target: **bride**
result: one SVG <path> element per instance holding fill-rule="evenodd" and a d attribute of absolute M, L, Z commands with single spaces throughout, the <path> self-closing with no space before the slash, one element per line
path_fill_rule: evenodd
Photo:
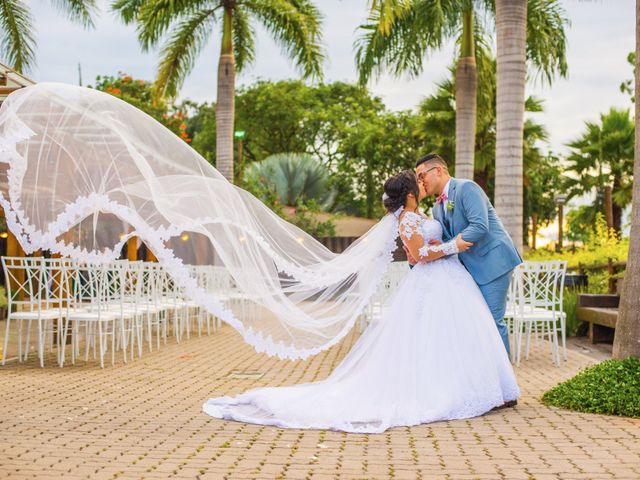
<path fill-rule="evenodd" d="M 326 380 L 291 386 L 253 389 L 235 397 L 212 398 L 203 405 L 203 411 L 214 417 L 280 427 L 332 429 L 350 432 L 375 433 L 397 426 L 408 426 L 437 421 L 475 417 L 515 399 L 520 395 L 514 373 L 491 314 L 477 285 L 455 254 L 472 246 L 459 236 L 451 242 L 432 247 L 429 242 L 441 239 L 442 229 L 439 222 L 427 218 L 418 212 L 419 201 L 427 195 L 412 171 L 405 171 L 387 180 L 384 186 L 384 204 L 389 213 L 399 218 L 399 234 L 413 257 L 421 261 L 409 273 L 392 298 L 381 320 L 368 328 L 347 355 Z"/>

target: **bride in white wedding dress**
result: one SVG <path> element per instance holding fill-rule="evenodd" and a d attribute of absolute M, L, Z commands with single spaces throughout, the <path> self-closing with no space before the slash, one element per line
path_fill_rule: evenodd
<path fill-rule="evenodd" d="M 203 405 L 203 411 L 214 417 L 279 427 L 328 429 L 364 433 L 384 432 L 387 428 L 478 416 L 517 398 L 519 391 L 513 370 L 492 316 L 478 287 L 455 254 L 471 246 L 460 238 L 443 245 L 429 246 L 430 241 L 441 240 L 442 228 L 440 224 L 417 213 L 418 201 L 426 195 L 412 172 L 406 170 L 385 182 L 385 205 L 392 215 L 399 217 L 399 229 L 403 241 L 414 257 L 422 260 L 408 274 L 391 299 L 381 320 L 368 328 L 328 378 L 322 381 L 291 386 L 258 388 L 233 397 L 212 398 Z"/>

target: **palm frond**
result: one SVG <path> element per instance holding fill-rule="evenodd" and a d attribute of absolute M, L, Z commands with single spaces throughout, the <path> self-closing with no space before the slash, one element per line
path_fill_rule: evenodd
<path fill-rule="evenodd" d="M 321 28 L 322 16 L 320 12 L 310 0 L 246 0 L 243 4 L 256 18 L 260 20 L 267 29 L 282 47 L 287 55 L 292 58 L 305 77 L 321 78 L 322 74 L 322 64 L 324 60 L 324 55 L 321 45 Z"/>
<path fill-rule="evenodd" d="M 388 35 L 397 18 L 402 16 L 411 6 L 413 0 L 370 0 L 370 8 L 372 12 L 375 11 L 379 12 L 380 19 L 378 23 L 379 34 Z"/>
<path fill-rule="evenodd" d="M 0 0 L 0 53 L 3 57 L 3 61 L 14 68 L 18 73 L 24 73 L 30 69 L 35 63 L 35 41 L 33 35 L 33 25 L 31 13 L 26 5 L 21 0 Z"/>
<path fill-rule="evenodd" d="M 525 112 L 535 113 L 544 112 L 544 100 L 533 96 L 528 96 L 525 100 Z"/>
<path fill-rule="evenodd" d="M 216 9 L 201 9 L 187 16 L 175 26 L 174 31 L 161 50 L 161 58 L 154 87 L 156 96 L 175 96 L 178 90 L 193 67 L 196 57 L 206 43 L 211 32 L 213 23 L 215 19 Z"/>
<path fill-rule="evenodd" d="M 236 8 L 234 12 L 233 27 L 233 44 L 236 67 L 238 73 L 255 60 L 255 31 L 252 26 L 248 15 L 243 8 Z"/>
<path fill-rule="evenodd" d="M 142 6 L 147 0 L 114 0 L 111 5 L 111 11 L 115 13 L 126 25 L 130 24 L 136 21 L 138 17 L 140 10 Z"/>
<path fill-rule="evenodd" d="M 381 24 L 384 20 L 383 12 L 378 9 L 371 12 L 367 22 L 359 28 L 364 32 L 355 42 L 357 68 L 360 82 L 365 84 L 373 74 L 379 75 L 385 67 L 389 68 L 392 74 L 398 76 L 405 73 L 415 76 L 423 72 L 423 63 L 428 52 L 441 46 L 445 40 L 455 33 L 459 20 L 459 4 L 452 0 L 434 2 L 430 0 L 415 0 L 397 17 L 386 35 Z"/>
<path fill-rule="evenodd" d="M 98 9 L 96 0 L 52 0 L 52 4 L 59 10 L 67 15 L 70 20 L 78 22 L 87 28 L 94 28 L 93 16 L 97 14 Z"/>
<path fill-rule="evenodd" d="M 205 4 L 212 3 L 207 0 L 148 0 L 140 6 L 138 14 L 138 38 L 142 48 L 145 51 L 157 45 L 173 24 L 185 24 L 198 15 Z M 219 4 L 211 10 L 221 8 Z M 206 10 L 211 9 L 207 6 Z"/>
<path fill-rule="evenodd" d="M 566 77 L 568 67 L 567 66 L 566 55 L 567 43 L 565 31 L 565 26 L 569 25 L 569 20 L 558 0 L 528 0 L 527 5 L 527 38 L 526 47 L 527 59 L 535 68 L 542 79 L 551 83 L 555 75 Z"/>

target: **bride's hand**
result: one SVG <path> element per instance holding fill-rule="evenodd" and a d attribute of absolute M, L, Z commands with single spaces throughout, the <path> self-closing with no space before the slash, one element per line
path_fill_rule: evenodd
<path fill-rule="evenodd" d="M 465 241 L 462 237 L 460 233 L 456 238 L 455 240 L 457 248 L 458 248 L 459 252 L 464 252 L 474 245 L 473 243 Z"/>
<path fill-rule="evenodd" d="M 406 254 L 408 263 L 413 266 L 414 265 L 417 263 L 416 259 L 412 256 L 409 250 L 406 245 L 403 245 L 403 248 Z"/>

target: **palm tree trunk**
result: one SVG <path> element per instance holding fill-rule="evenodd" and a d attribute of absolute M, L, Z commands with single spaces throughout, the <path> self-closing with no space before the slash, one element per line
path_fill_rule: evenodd
<path fill-rule="evenodd" d="M 457 64 L 455 86 L 456 84 L 456 137 L 455 174 L 456 178 L 474 179 L 474 159 L 476 124 L 477 98 L 477 72 L 474 48 L 473 8 L 468 6 L 463 13 L 463 28 L 460 57 Z"/>
<path fill-rule="evenodd" d="M 623 209 L 616 203 L 612 200 L 612 207 L 613 227 L 618 234 L 621 234 L 622 230 L 622 219 Z M 621 190 L 622 186 L 620 177 L 617 173 L 614 177 L 613 183 L 612 192 L 617 192 Z"/>
<path fill-rule="evenodd" d="M 607 225 L 608 229 L 614 229 L 613 205 L 612 192 L 612 186 L 608 185 L 604 187 L 604 204 L 605 218 Z"/>
<path fill-rule="evenodd" d="M 636 125 L 635 139 L 634 180 L 632 198 L 631 229 L 627 264 L 620 302 L 613 348 L 613 358 L 622 359 L 631 356 L 640 357 L 640 295 L 637 294 L 640 290 L 640 129 Z M 636 0 L 636 57 L 635 80 L 635 98 L 640 100 L 640 0 Z M 640 118 L 640 101 L 635 102 L 635 118 Z"/>
<path fill-rule="evenodd" d="M 527 6 L 527 0 L 496 0 L 497 60 L 497 107 L 495 201 L 496 209 L 507 231 L 511 236 L 517 249 L 522 253 L 523 241 L 523 132 L 526 66 L 525 50 Z"/>
<path fill-rule="evenodd" d="M 228 181 L 233 182 L 234 159 L 233 144 L 235 87 L 235 63 L 233 51 L 233 39 L 232 35 L 233 9 L 225 6 L 223 21 L 223 37 L 218 72 L 216 115 L 216 168 Z"/>

